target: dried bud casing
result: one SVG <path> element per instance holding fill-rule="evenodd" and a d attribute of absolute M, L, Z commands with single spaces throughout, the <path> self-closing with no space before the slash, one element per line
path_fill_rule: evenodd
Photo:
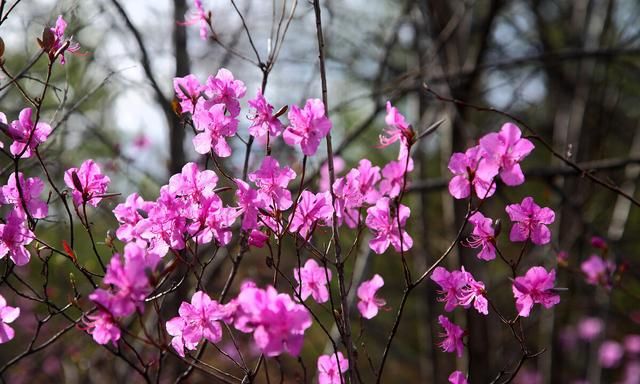
<path fill-rule="evenodd" d="M 494 226 L 494 237 L 496 237 L 496 238 L 500 235 L 501 231 L 501 223 L 502 223 L 501 219 L 496 219 Z"/>

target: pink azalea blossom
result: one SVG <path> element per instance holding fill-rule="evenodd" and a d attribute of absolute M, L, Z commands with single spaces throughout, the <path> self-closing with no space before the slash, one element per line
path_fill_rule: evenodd
<path fill-rule="evenodd" d="M 192 162 L 189 162 L 183 166 L 181 173 L 171 176 L 169 183 L 169 192 L 177 196 L 183 197 L 187 197 L 191 199 L 196 199 L 202 196 L 207 197 L 213 196 L 215 193 L 215 189 L 218 181 L 218 177 L 214 171 L 208 170 L 200 171 L 197 164 Z"/>
<path fill-rule="evenodd" d="M 237 307 L 234 319 L 234 326 L 240 331 L 246 333 L 252 332 L 254 341 L 259 349 L 267 356 L 272 357 L 287 352 L 294 356 L 298 356 L 301 350 L 305 332 L 312 324 L 311 316 L 306 308 L 302 304 L 298 304 L 287 294 L 279 293 L 271 285 L 265 289 L 258 288 L 252 283 L 244 283 L 239 294 L 235 301 Z"/>
<path fill-rule="evenodd" d="M 141 214 L 141 212 L 145 214 L 150 208 L 152 204 L 146 201 L 136 193 L 133 193 L 128 196 L 125 202 L 117 205 L 113 210 L 113 213 L 120 225 L 116 231 L 117 238 L 124 242 L 136 241 L 141 238 L 136 228 L 137 223 L 144 218 Z"/>
<path fill-rule="evenodd" d="M 382 175 L 383 179 L 380 183 L 379 192 L 383 195 L 393 198 L 399 196 L 405 186 L 406 179 L 405 175 L 413 170 L 414 166 L 413 160 L 409 157 L 408 162 L 406 158 L 397 160 L 391 161 L 382 169 Z"/>
<path fill-rule="evenodd" d="M 464 272 L 455 270 L 450 272 L 443 267 L 436 267 L 430 277 L 430 278 L 439 285 L 441 289 L 438 293 L 442 296 L 438 298 L 438 301 L 445 302 L 445 311 L 450 312 L 454 310 L 459 304 L 458 296 L 463 288 L 467 285 L 467 276 Z"/>
<path fill-rule="evenodd" d="M 209 15 L 205 11 L 203 7 L 202 0 L 194 0 L 195 12 L 191 12 L 191 15 L 185 15 L 185 21 L 178 24 L 187 25 L 193 25 L 199 23 L 200 27 L 199 33 L 202 40 L 207 40 L 208 35 L 209 23 Z"/>
<path fill-rule="evenodd" d="M 229 157 L 232 152 L 231 148 L 225 139 L 234 135 L 237 130 L 238 120 L 225 114 L 226 108 L 224 104 L 216 104 L 207 109 L 204 106 L 204 100 L 199 100 L 196 106 L 193 118 L 195 129 L 199 132 L 192 140 L 196 152 L 200 154 L 207 154 L 211 151 L 221 157 Z"/>
<path fill-rule="evenodd" d="M 380 181 L 381 177 L 380 171 L 380 167 L 371 165 L 373 164 L 367 159 L 361 159 L 358 164 L 358 168 L 360 192 L 365 202 L 369 204 L 375 204 L 380 197 L 380 194 L 376 188 L 376 184 Z"/>
<path fill-rule="evenodd" d="M 11 122 L 8 126 L 7 133 L 14 141 L 10 147 L 10 152 L 15 156 L 21 155 L 20 158 L 29 158 L 38 145 L 46 141 L 52 130 L 51 126 L 44 122 L 39 121 L 35 126 L 32 117 L 33 110 L 30 108 L 24 108 L 19 115 L 19 119 Z"/>
<path fill-rule="evenodd" d="M 385 121 L 388 127 L 385 131 L 386 136 L 380 135 L 379 139 L 381 147 L 386 147 L 399 140 L 403 146 L 407 147 L 412 144 L 414 136 L 414 132 L 410 124 L 407 123 L 404 116 L 398 112 L 397 108 L 392 106 L 390 102 L 387 100 L 386 109 L 387 113 L 385 117 Z"/>
<path fill-rule="evenodd" d="M 22 266 L 28 263 L 30 259 L 30 254 L 25 246 L 31 243 L 35 236 L 26 225 L 26 218 L 23 213 L 17 210 L 12 210 L 6 218 L 6 223 L 0 225 L 0 259 L 8 255 L 17 266 Z"/>
<path fill-rule="evenodd" d="M 453 371 L 448 378 L 449 383 L 452 384 L 468 384 L 467 377 L 460 371 Z"/>
<path fill-rule="evenodd" d="M 57 54 L 61 55 L 60 56 L 60 62 L 63 66 L 66 62 L 64 53 L 68 52 L 73 54 L 79 51 L 80 45 L 76 42 L 74 42 L 72 37 L 68 38 L 67 39 L 64 35 L 67 26 L 67 22 L 63 19 L 62 15 L 59 15 L 56 21 L 56 24 L 54 28 L 50 28 L 54 36 L 54 40 L 51 51 L 49 52 L 49 56 L 52 57 Z M 69 45 L 65 48 L 64 47 L 67 44 Z M 63 51 L 59 52 L 63 47 Z"/>
<path fill-rule="evenodd" d="M 529 269 L 524 276 L 516 277 L 513 283 L 512 289 L 516 302 L 516 308 L 520 316 L 524 317 L 528 317 L 534 304 L 541 304 L 546 308 L 550 308 L 560 302 L 560 297 L 554 289 L 556 274 L 554 269 L 549 272 L 543 267 L 537 266 Z"/>
<path fill-rule="evenodd" d="M 530 239 L 534 244 L 541 245 L 548 244 L 551 240 L 551 233 L 547 225 L 553 223 L 555 219 L 555 214 L 553 210 L 546 207 L 542 208 L 535 203 L 532 197 L 525 197 L 520 204 L 512 204 L 507 206 L 506 211 L 511 219 L 514 223 L 510 233 L 510 240 L 514 242 L 521 242 Z"/>
<path fill-rule="evenodd" d="M 521 138 L 521 131 L 517 126 L 511 123 L 505 123 L 502 127 L 500 133 L 489 133 L 480 139 L 480 145 L 490 159 L 495 162 L 500 166 L 500 177 L 505 184 L 511 186 L 519 185 L 525 182 L 525 178 L 519 164 L 534 148 L 533 143 L 526 139 Z"/>
<path fill-rule="evenodd" d="M 179 250 L 183 249 L 185 245 L 184 234 L 187 229 L 187 216 L 195 216 L 200 219 L 201 210 L 197 201 L 191 201 L 187 198 L 178 198 L 169 191 L 170 186 L 163 186 L 160 190 L 160 195 L 155 202 L 151 202 L 145 209 L 147 217 L 140 220 L 135 225 L 134 232 L 139 236 L 140 242 L 146 243 L 150 252 L 162 255 L 166 254 L 170 248 L 175 250 Z M 203 224 L 199 222 L 195 224 L 197 232 Z"/>
<path fill-rule="evenodd" d="M 322 355 L 317 359 L 318 384 L 340 384 L 344 382 L 344 378 L 343 374 L 349 369 L 349 361 L 345 358 L 341 352 L 337 352 L 337 360 L 335 354 Z"/>
<path fill-rule="evenodd" d="M 470 273 L 465 271 L 463 266 L 461 271 L 466 274 L 467 281 L 466 286 L 462 288 L 458 295 L 458 300 L 460 305 L 467 308 L 473 303 L 474 308 L 480 313 L 486 315 L 488 314 L 488 301 L 485 295 L 485 287 L 484 283 L 480 281 L 476 281 Z"/>
<path fill-rule="evenodd" d="M 277 117 L 273 115 L 273 106 L 267 102 L 267 101 L 260 90 L 258 90 L 256 97 L 248 101 L 249 106 L 253 109 L 254 113 L 249 119 L 251 120 L 251 124 L 248 129 L 250 134 L 251 135 L 258 138 L 266 136 L 268 132 L 272 136 L 278 136 L 283 132 L 284 127 Z"/>
<path fill-rule="evenodd" d="M 104 345 L 111 341 L 114 346 L 117 346 L 116 342 L 121 338 L 121 331 L 117 323 L 111 314 L 102 310 L 98 310 L 95 314 L 89 314 L 84 322 L 86 326 L 86 330 L 98 344 Z"/>
<path fill-rule="evenodd" d="M 250 233 L 248 240 L 248 244 L 251 246 L 257 247 L 258 248 L 262 248 L 267 242 L 269 238 L 270 237 L 263 232 L 256 229 L 252 229 Z"/>
<path fill-rule="evenodd" d="M 474 226 L 472 233 L 466 244 L 473 248 L 481 248 L 481 249 L 477 256 L 479 259 L 489 261 L 495 259 L 496 255 L 495 240 L 495 230 L 493 226 L 493 220 L 485 217 L 482 213 L 476 212 L 469 218 L 469 222 Z"/>
<path fill-rule="evenodd" d="M 488 314 L 488 302 L 485 296 L 485 284 L 475 280 L 473 276 L 462 267 L 461 271 L 455 271 L 450 272 L 442 267 L 437 267 L 431 275 L 431 279 L 439 285 L 441 289 L 438 293 L 442 296 L 437 300 L 445 303 L 445 310 L 450 313 L 455 307 L 460 306 L 467 308 L 473 304 L 474 308 L 480 313 L 486 315 Z"/>
<path fill-rule="evenodd" d="M 144 300 L 152 290 L 147 274 L 154 270 L 159 261 L 159 256 L 148 252 L 133 243 L 128 243 L 124 249 L 124 262 L 118 253 L 112 257 L 107 269 L 103 282 L 114 287 L 114 292 L 109 292 L 103 289 L 98 289 L 89 295 L 90 299 L 100 305 L 103 309 L 116 317 L 128 316 L 137 310 L 142 313 L 144 306 Z"/>
<path fill-rule="evenodd" d="M 324 192 L 316 194 L 305 190 L 301 194 L 292 219 L 289 231 L 293 233 L 297 233 L 304 239 L 308 239 L 315 228 L 317 224 L 326 223 L 330 221 L 333 213 L 333 209 L 331 205 L 331 198 L 328 192 Z"/>
<path fill-rule="evenodd" d="M 290 181 L 295 180 L 296 174 L 290 167 L 286 166 L 280 167 L 279 163 L 272 156 L 265 156 L 261 165 L 260 169 L 248 175 L 250 181 L 254 182 L 259 189 L 259 197 L 264 200 L 266 206 L 273 209 L 280 210 L 286 210 L 292 205 L 291 194 L 287 188 Z"/>
<path fill-rule="evenodd" d="M 18 183 L 16 181 L 15 172 L 8 177 L 7 185 L 2 186 L 0 190 L 0 203 L 5 204 L 12 204 L 17 211 L 24 212 L 25 205 L 31 217 L 38 219 L 46 217 L 48 213 L 48 207 L 47 203 L 41 200 L 40 196 L 45 186 L 43 181 L 39 177 L 25 178 L 22 173 L 18 173 Z M 22 190 L 23 203 L 20 193 Z M 20 190 L 17 187 L 19 182 Z"/>
<path fill-rule="evenodd" d="M 624 348 L 617 341 L 611 340 L 607 340 L 602 343 L 599 349 L 599 361 L 602 367 L 607 368 L 613 368 L 618 366 L 624 355 Z"/>
<path fill-rule="evenodd" d="M 582 262 L 580 267 L 585 276 L 587 283 L 593 285 L 602 285 L 608 288 L 611 288 L 611 276 L 615 270 L 615 264 L 610 260 L 606 261 L 597 255 L 593 254 L 586 261 Z"/>
<path fill-rule="evenodd" d="M 242 220 L 241 229 L 246 230 L 250 230 L 258 228 L 259 225 L 258 220 L 259 210 L 260 208 L 265 209 L 266 207 L 263 200 L 259 198 L 257 190 L 253 189 L 245 182 L 240 179 L 234 179 L 237 186 L 236 195 L 239 211 L 238 213 L 242 213 Z"/>
<path fill-rule="evenodd" d="M 461 359 L 463 352 L 463 342 L 464 330 L 460 327 L 450 321 L 447 317 L 441 315 L 438 317 L 438 321 L 443 328 L 445 332 L 439 335 L 444 338 L 438 345 L 445 352 L 456 352 L 457 356 Z"/>
<path fill-rule="evenodd" d="M 246 85 L 240 80 L 236 80 L 231 71 L 221 67 L 215 76 L 209 76 L 206 82 L 205 91 L 208 98 L 204 103 L 204 107 L 209 109 L 214 105 L 220 104 L 224 105 L 224 109 L 230 113 L 231 117 L 236 118 L 240 112 L 240 106 L 239 99 L 245 96 L 246 92 Z"/>
<path fill-rule="evenodd" d="M 8 306 L 4 297 L 0 294 L 0 344 L 6 343 L 14 338 L 15 332 L 13 328 L 8 325 L 17 319 L 20 314 L 20 308 Z"/>
<path fill-rule="evenodd" d="M 203 291 L 198 291 L 191 297 L 191 303 L 182 302 L 179 309 L 179 315 L 166 322 L 166 327 L 167 331 L 173 338 L 171 343 L 173 347 L 180 356 L 185 357 L 184 349 L 195 350 L 203 338 L 212 343 L 218 343 L 222 338 L 222 329 L 220 322 L 227 315 L 222 307 L 217 301 L 213 300 Z"/>
<path fill-rule="evenodd" d="M 102 174 L 99 165 L 89 158 L 83 162 L 79 168 L 71 168 L 66 171 L 64 175 L 65 184 L 72 190 L 73 201 L 76 206 L 80 206 L 86 203 L 96 207 L 106 192 L 110 181 L 109 177 Z"/>
<path fill-rule="evenodd" d="M 360 182 L 360 172 L 356 169 L 351 169 L 346 176 L 337 179 L 333 184 L 333 188 L 335 199 L 335 209 L 339 224 L 346 223 L 349 228 L 356 228 L 360 220 L 360 214 L 359 209 L 362 205 L 364 201 L 364 197 L 361 193 Z"/>
<path fill-rule="evenodd" d="M 376 297 L 377 292 L 384 284 L 384 280 L 379 274 L 375 274 L 372 279 L 361 283 L 357 290 L 357 295 L 359 299 L 357 306 L 362 316 L 367 319 L 371 319 L 377 315 L 380 308 L 386 304 L 386 300 Z"/>
<path fill-rule="evenodd" d="M 457 199 L 464 199 L 470 196 L 472 186 L 477 198 L 484 199 L 490 197 L 494 194 L 495 190 L 494 178 L 499 172 L 498 165 L 484 158 L 483 153 L 479 146 L 469 148 L 465 153 L 453 153 L 449 161 L 448 168 L 455 175 L 449 183 L 448 188 L 451 195 Z"/>
<path fill-rule="evenodd" d="M 378 200 L 376 205 L 367 209 L 367 216 L 365 222 L 367 226 L 374 234 L 374 238 L 369 241 L 369 247 L 376 253 L 381 254 L 385 252 L 389 245 L 393 245 L 394 249 L 398 252 L 409 250 L 413 246 L 413 241 L 407 232 L 403 229 L 401 234 L 398 226 L 398 222 L 404 228 L 406 222 L 410 214 L 410 209 L 401 203 L 397 211 L 398 218 L 391 215 L 390 208 L 390 199 L 385 197 Z M 402 236 L 402 242 L 400 237 Z"/>
<path fill-rule="evenodd" d="M 332 277 L 331 271 L 324 267 L 319 266 L 315 260 L 309 258 L 302 268 L 294 268 L 294 277 L 299 284 L 295 291 L 299 293 L 303 301 L 312 296 L 315 301 L 319 303 L 323 303 L 329 301 L 329 292 L 328 285 Z"/>
<path fill-rule="evenodd" d="M 317 99 L 308 99 L 303 110 L 293 104 L 288 114 L 290 125 L 285 130 L 283 134 L 283 138 L 286 144 L 293 147 L 300 145 L 304 155 L 309 156 L 313 156 L 316 152 L 322 138 L 326 137 L 332 127 L 332 122 L 325 116 L 325 107 L 321 100 Z"/>
<path fill-rule="evenodd" d="M 205 88 L 199 81 L 195 75 L 190 74 L 184 77 L 177 77 L 173 79 L 173 88 L 180 105 L 181 112 L 186 113 L 188 112 L 193 114 L 195 111 L 195 107 L 201 95 Z"/>

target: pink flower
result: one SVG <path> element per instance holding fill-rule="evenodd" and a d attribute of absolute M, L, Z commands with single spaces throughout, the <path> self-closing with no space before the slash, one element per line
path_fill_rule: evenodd
<path fill-rule="evenodd" d="M 215 195 L 215 189 L 218 181 L 218 177 L 214 171 L 208 170 L 200 171 L 196 163 L 190 162 L 183 166 L 180 174 L 172 175 L 169 181 L 169 192 L 180 197 L 186 197 L 193 200 L 202 197 L 210 197 Z"/>
<path fill-rule="evenodd" d="M 367 209 L 367 216 L 365 222 L 367 226 L 374 234 L 374 238 L 369 241 L 369 247 L 376 253 L 381 254 L 385 252 L 389 245 L 393 245 L 394 249 L 398 252 L 405 251 L 412 247 L 413 241 L 407 232 L 403 229 L 401 235 L 398 225 L 398 221 L 403 228 L 410 214 L 410 209 L 401 203 L 397 211 L 398 218 L 391 215 L 390 208 L 390 199 L 385 197 L 378 200 L 376 205 Z M 402 242 L 400 237 L 402 235 Z"/>
<path fill-rule="evenodd" d="M 493 220 L 485 217 L 482 213 L 476 212 L 469 218 L 469 222 L 474 226 L 472 233 L 466 244 L 473 248 L 481 248 L 481 250 L 477 256 L 480 259 L 488 261 L 495 259 L 496 255 L 495 242 L 495 230 L 493 226 Z"/>
<path fill-rule="evenodd" d="M 485 286 L 483 282 L 475 280 L 469 272 L 464 271 L 464 267 L 462 267 L 462 272 L 466 274 L 467 280 L 466 286 L 462 288 L 457 297 L 460 305 L 467 308 L 473 303 L 474 308 L 480 313 L 486 315 L 488 314 L 488 301 L 485 296 Z"/>
<path fill-rule="evenodd" d="M 330 221 L 333 213 L 333 209 L 331 203 L 331 198 L 328 192 L 314 194 L 306 190 L 301 192 L 301 194 L 292 219 L 289 231 L 293 233 L 298 233 L 304 240 L 308 239 L 318 223 L 325 223 Z"/>
<path fill-rule="evenodd" d="M 239 213 L 243 214 L 241 229 L 246 230 L 256 229 L 259 225 L 258 221 L 259 209 L 261 208 L 265 209 L 266 207 L 263 200 L 259 198 L 257 190 L 253 189 L 245 182 L 240 179 L 234 179 L 237 186 L 236 195 L 239 211 Z"/>
<path fill-rule="evenodd" d="M 321 100 L 317 99 L 308 99 L 303 110 L 293 104 L 288 114 L 291 125 L 286 128 L 283 134 L 283 138 L 286 144 L 293 147 L 297 145 L 301 146 L 303 154 L 307 156 L 314 156 L 321 141 L 328 134 L 332 127 L 332 123 L 325 115 L 325 107 Z"/>
<path fill-rule="evenodd" d="M 349 369 L 349 361 L 345 358 L 341 352 L 337 352 L 337 359 L 335 354 L 325 355 L 320 356 L 317 361 L 318 380 L 318 384 L 341 384 L 344 380 L 343 374 Z"/>
<path fill-rule="evenodd" d="M 511 123 L 505 123 L 502 127 L 500 133 L 489 133 L 480 139 L 480 145 L 490 159 L 500 165 L 500 176 L 502 180 L 506 185 L 513 186 L 521 184 L 526 180 L 518 163 L 525 158 L 534 149 L 534 145 L 529 140 L 521 138 L 521 131 L 517 126 Z"/>
<path fill-rule="evenodd" d="M 312 325 L 311 315 L 303 305 L 295 303 L 289 295 L 278 293 L 271 285 L 265 289 L 258 288 L 252 283 L 246 283 L 241 287 L 241 291 L 235 301 L 237 307 L 234 325 L 239 331 L 247 333 L 253 332 L 253 338 L 259 349 L 269 357 L 277 356 L 285 352 L 298 357 L 302 347 L 305 330 Z"/>
<path fill-rule="evenodd" d="M 337 179 L 333 185 L 335 200 L 336 217 L 337 215 L 340 226 L 344 221 L 349 228 L 356 228 L 360 220 L 360 214 L 359 209 L 362 205 L 364 201 L 360 185 L 360 172 L 356 169 L 352 169 L 346 176 Z"/>
<path fill-rule="evenodd" d="M 373 164 L 367 159 L 361 159 L 358 164 L 358 169 L 359 177 L 358 179 L 360 187 L 360 192 L 365 202 L 369 204 L 375 204 L 380 197 L 380 193 L 376 189 L 376 184 L 381 180 L 380 167 L 371 165 Z"/>
<path fill-rule="evenodd" d="M 236 118 L 240 112 L 240 106 L 239 99 L 245 96 L 246 90 L 245 84 L 240 80 L 235 79 L 231 71 L 221 67 L 215 76 L 209 76 L 206 83 L 206 92 L 208 99 L 204 103 L 205 108 L 209 109 L 214 105 L 223 104 L 225 109 L 230 113 L 231 117 Z"/>
<path fill-rule="evenodd" d="M 622 346 L 618 342 L 611 340 L 607 340 L 602 343 L 599 350 L 599 361 L 602 367 L 607 368 L 613 368 L 617 366 L 620 362 L 624 354 L 624 350 Z"/>
<path fill-rule="evenodd" d="M 321 303 L 327 302 L 329 299 L 329 291 L 327 286 L 329 283 L 332 277 L 331 271 L 325 267 L 320 267 L 314 259 L 309 259 L 301 269 L 294 268 L 294 276 L 299 285 L 294 290 L 300 294 L 302 300 L 306 300 L 311 295 L 316 302 Z"/>
<path fill-rule="evenodd" d="M 555 269 L 548 272 L 543 267 L 537 266 L 529 269 L 524 276 L 516 277 L 513 283 L 512 289 L 516 302 L 516 308 L 520 316 L 528 317 L 534 304 L 541 304 L 546 308 L 550 308 L 560 302 L 560 296 L 554 291 L 555 277 Z"/>
<path fill-rule="evenodd" d="M 127 197 L 125 203 L 118 204 L 112 211 L 120 225 L 116 231 L 117 238 L 124 242 L 135 241 L 140 238 L 140 234 L 136 230 L 136 226 L 139 221 L 143 219 L 141 212 L 146 215 L 146 211 L 148 211 L 152 203 L 147 202 L 141 197 L 136 192 Z"/>
<path fill-rule="evenodd" d="M 39 122 L 34 126 L 32 119 L 32 108 L 24 108 L 19 115 L 19 119 L 11 122 L 8 126 L 7 133 L 14 141 L 10 147 L 10 152 L 15 156 L 22 154 L 20 158 L 30 158 L 34 149 L 40 144 L 46 141 L 52 130 L 50 125 L 43 122 Z"/>
<path fill-rule="evenodd" d="M 0 344 L 6 343 L 14 338 L 15 334 L 14 329 L 8 325 L 18 318 L 20 314 L 20 308 L 8 306 L 4 297 L 0 294 Z"/>
<path fill-rule="evenodd" d="M 118 253 L 113 256 L 107 268 L 103 283 L 114 286 L 114 293 L 99 289 L 90 294 L 89 298 L 100 305 L 103 309 L 116 317 L 125 317 L 137 310 L 142 312 L 144 308 L 144 300 L 152 290 L 147 274 L 154 270 L 159 261 L 159 256 L 148 252 L 133 243 L 129 243 L 124 248 L 124 263 Z"/>
<path fill-rule="evenodd" d="M 488 302 L 485 296 L 485 288 L 484 283 L 476 281 L 470 273 L 465 271 L 463 266 L 461 271 L 455 271 L 450 272 L 442 267 L 436 267 L 430 278 L 442 288 L 438 293 L 443 296 L 437 300 L 445 303 L 445 310 L 450 313 L 455 307 L 460 306 L 467 308 L 473 303 L 475 309 L 481 314 L 488 315 Z"/>
<path fill-rule="evenodd" d="M 391 161 L 382 169 L 382 174 L 383 180 L 381 181 L 379 190 L 381 194 L 393 198 L 399 196 L 405 186 L 406 188 L 405 181 L 406 177 L 405 174 L 412 171 L 414 166 L 413 161 L 410 157 L 408 160 L 407 158 Z"/>
<path fill-rule="evenodd" d="M 463 272 L 455 270 L 451 272 L 442 267 L 437 267 L 433 272 L 430 278 L 440 286 L 441 290 L 437 292 L 442 296 L 437 300 L 445 303 L 445 311 L 450 312 L 459 304 L 458 296 L 463 288 L 467 285 L 467 275 Z"/>
<path fill-rule="evenodd" d="M 388 127 L 384 132 L 387 136 L 380 135 L 379 139 L 381 147 L 386 147 L 399 140 L 403 146 L 407 147 L 413 142 L 414 132 L 411 126 L 406 121 L 404 116 L 398 112 L 397 108 L 393 107 L 389 101 L 386 102 L 386 109 L 387 113 L 385 117 L 385 121 Z"/>
<path fill-rule="evenodd" d="M 176 96 L 180 103 L 181 112 L 185 113 L 189 112 L 194 113 L 197 102 L 205 88 L 198 80 L 196 76 L 192 74 L 190 74 L 184 77 L 177 77 L 173 79 L 173 86 Z"/>
<path fill-rule="evenodd" d="M 371 319 L 377 315 L 380 308 L 386 304 L 386 300 L 376 297 L 377 292 L 384 284 L 384 280 L 380 275 L 376 274 L 372 279 L 361 283 L 357 290 L 357 295 L 359 299 L 357 306 L 362 316 L 367 319 Z"/>
<path fill-rule="evenodd" d="M 110 180 L 108 176 L 102 174 L 99 166 L 91 158 L 83 162 L 79 168 L 71 168 L 66 171 L 64 177 L 65 184 L 72 189 L 72 195 L 75 206 L 87 204 L 97 207 L 108 187 Z"/>
<path fill-rule="evenodd" d="M 444 352 L 455 352 L 459 358 L 462 357 L 463 351 L 463 342 L 464 330 L 460 327 L 450 321 L 447 317 L 440 315 L 437 320 L 444 329 L 445 333 L 439 335 L 444 338 L 438 345 L 438 346 L 442 348 Z"/>
<path fill-rule="evenodd" d="M 201 40 L 207 40 L 208 35 L 209 21 L 209 17 L 205 11 L 202 4 L 202 0 L 194 0 L 195 12 L 192 12 L 192 15 L 185 15 L 185 22 L 178 24 L 185 25 L 193 25 L 200 22 L 200 28 L 199 32 Z"/>
<path fill-rule="evenodd" d="M 547 225 L 553 223 L 555 219 L 555 214 L 553 210 L 546 207 L 542 208 L 535 203 L 532 197 L 525 197 L 520 204 L 512 204 L 507 206 L 506 210 L 511 220 L 515 223 L 512 228 L 510 234 L 510 240 L 514 242 L 520 242 L 525 241 L 530 238 L 533 243 L 539 245 L 548 244 L 551 240 L 551 233 Z"/>
<path fill-rule="evenodd" d="M 2 186 L 0 192 L 0 203 L 5 204 L 13 204 L 14 208 L 23 213 L 25 205 L 31 217 L 39 219 L 47 216 L 48 212 L 48 208 L 47 203 L 41 200 L 40 196 L 45 186 L 43 181 L 37 177 L 29 178 L 25 179 L 22 173 L 18 173 L 18 180 L 24 199 L 24 205 L 22 201 L 16 180 L 15 173 L 12 173 L 8 179 L 7 185 Z"/>
<path fill-rule="evenodd" d="M 195 350 L 202 339 L 205 339 L 212 343 L 218 343 L 222 338 L 222 328 L 219 321 L 223 320 L 228 315 L 224 309 L 217 301 L 213 300 L 203 291 L 198 291 L 191 297 L 191 303 L 182 302 L 179 309 L 179 315 L 166 322 L 166 328 L 169 335 L 173 336 L 171 344 L 178 354 L 183 357 L 185 356 L 184 349 Z"/>
<path fill-rule="evenodd" d="M 600 335 L 604 328 L 604 324 L 602 320 L 598 318 L 592 317 L 588 317 L 581 320 L 578 325 L 578 334 L 583 340 L 588 341 L 592 341 L 596 339 Z"/>
<path fill-rule="evenodd" d="M 265 202 L 265 205 L 271 209 L 282 210 L 286 210 L 292 205 L 291 194 L 287 188 L 290 181 L 295 180 L 296 174 L 289 166 L 280 167 L 279 163 L 272 156 L 265 156 L 261 165 L 260 169 L 248 175 L 250 181 L 253 181 L 259 189 L 258 193 L 260 198 Z"/>
<path fill-rule="evenodd" d="M 477 197 L 483 199 L 490 197 L 495 193 L 495 184 L 493 180 L 498 173 L 498 165 L 485 159 L 479 145 L 468 149 L 465 153 L 453 153 L 449 161 L 448 168 L 455 175 L 449 183 L 448 188 L 451 195 L 457 199 L 464 199 L 470 196 L 472 186 Z"/>
<path fill-rule="evenodd" d="M 231 148 L 225 138 L 235 135 L 237 130 L 238 120 L 225 114 L 226 108 L 224 104 L 216 104 L 207 109 L 204 106 L 204 100 L 199 100 L 196 106 L 193 116 L 193 120 L 195 128 L 199 132 L 192 140 L 196 152 L 200 154 L 207 154 L 212 150 L 217 156 L 224 157 L 229 157 L 232 152 Z"/>
<path fill-rule="evenodd" d="M 51 49 L 48 56 L 52 57 L 57 54 L 60 54 L 60 62 L 63 66 L 65 63 L 65 57 L 64 55 L 66 52 L 75 53 L 80 49 L 80 45 L 76 42 L 74 42 L 72 37 L 67 39 L 64 35 L 67 26 L 67 22 L 63 19 L 62 15 L 59 15 L 56 22 L 55 28 L 49 28 L 54 35 L 54 41 Z M 64 46 L 68 43 L 68 45 L 65 49 Z M 64 50 L 60 52 L 58 51 L 63 48 Z"/>
<path fill-rule="evenodd" d="M 468 382 L 466 376 L 460 371 L 455 371 L 451 373 L 451 374 L 448 378 L 449 383 L 452 384 L 468 384 Z"/>
<path fill-rule="evenodd" d="M 608 288 L 611 288 L 611 276 L 615 270 L 615 265 L 611 260 L 606 261 L 597 255 L 593 254 L 585 261 L 581 263 L 581 271 L 584 273 L 587 283 L 593 285 L 602 285 Z"/>
<path fill-rule="evenodd" d="M 252 229 L 250 233 L 248 240 L 248 244 L 251 246 L 257 247 L 258 248 L 262 248 L 267 242 L 269 238 L 265 233 L 256 229 Z"/>
<path fill-rule="evenodd" d="M 11 259 L 18 267 L 26 264 L 30 261 L 30 255 L 25 246 L 31 243 L 35 236 L 25 224 L 26 218 L 23 213 L 17 210 L 12 210 L 7 217 L 5 224 L 0 224 L 0 259 L 8 254 Z"/>
<path fill-rule="evenodd" d="M 256 96 L 254 99 L 248 101 L 249 106 L 254 109 L 254 114 L 249 119 L 251 120 L 251 124 L 248 129 L 250 134 L 255 137 L 264 137 L 268 133 L 272 136 L 279 136 L 282 132 L 284 128 L 283 124 L 279 120 L 278 118 L 273 115 L 273 106 L 267 102 L 261 91 L 259 89 Z"/>
<path fill-rule="evenodd" d="M 116 342 L 121 338 L 121 331 L 117 323 L 111 314 L 100 309 L 94 314 L 88 315 L 86 320 L 84 320 L 87 332 L 92 335 L 93 339 L 99 344 L 104 345 L 111 341 L 114 346 L 116 346 Z"/>

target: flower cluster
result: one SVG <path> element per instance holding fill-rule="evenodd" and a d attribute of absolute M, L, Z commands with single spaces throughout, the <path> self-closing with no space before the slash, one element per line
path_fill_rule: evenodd
<path fill-rule="evenodd" d="M 507 185 L 516 186 L 524 183 L 525 179 L 519 163 L 534 149 L 534 145 L 528 140 L 521 137 L 521 131 L 517 126 L 511 123 L 505 123 L 499 133 L 492 132 L 481 138 L 478 145 L 469 149 L 464 153 L 453 153 L 449 163 L 449 169 L 454 175 L 449 184 L 449 190 L 452 196 L 457 199 L 463 199 L 469 197 L 472 187 L 478 199 L 484 199 L 492 196 L 495 191 L 495 177 L 499 175 L 501 180 Z"/>
<path fill-rule="evenodd" d="M 442 267 L 437 267 L 431 275 L 431 279 L 441 287 L 439 301 L 445 302 L 445 310 L 449 312 L 459 306 L 468 308 L 473 304 L 474 308 L 480 313 L 486 315 L 488 314 L 488 302 L 485 296 L 485 286 L 483 282 L 475 280 L 469 272 L 465 271 L 464 267 L 459 271 L 455 270 L 451 272 Z"/>
<path fill-rule="evenodd" d="M 260 350 L 267 356 L 277 356 L 285 352 L 297 357 L 301 351 L 305 331 L 312 325 L 311 315 L 303 305 L 297 303 L 287 294 L 279 293 L 271 285 L 265 289 L 258 288 L 253 282 L 245 282 L 238 296 L 233 302 L 236 307 L 235 313 L 233 315 L 235 328 L 244 333 L 253 333 L 253 340 Z"/>
<path fill-rule="evenodd" d="M 171 177 L 168 185 L 161 187 L 159 197 L 154 201 L 145 201 L 136 194 L 130 195 L 125 202 L 115 207 L 114 213 L 120 225 L 116 233 L 119 239 L 126 242 L 134 242 L 154 253 L 163 256 L 171 249 L 177 251 L 184 249 L 187 241 L 191 239 L 200 245 L 214 241 L 219 245 L 227 245 L 231 240 L 231 226 L 239 215 L 238 209 L 225 206 L 215 190 L 218 178 L 214 172 L 209 170 L 200 171 L 195 163 L 188 163 L 182 168 L 182 172 Z"/>
<path fill-rule="evenodd" d="M 153 289 L 152 274 L 160 260 L 159 256 L 140 247 L 133 243 L 129 243 L 125 246 L 123 259 L 118 253 L 113 256 L 107 268 L 103 283 L 112 286 L 110 290 L 99 288 L 89 295 L 89 299 L 96 304 L 96 312 L 88 316 L 87 330 L 99 344 L 105 344 L 111 340 L 114 344 L 120 337 L 120 331 L 117 325 L 117 319 L 126 317 L 137 311 L 141 313 L 144 311 L 144 300 Z"/>

